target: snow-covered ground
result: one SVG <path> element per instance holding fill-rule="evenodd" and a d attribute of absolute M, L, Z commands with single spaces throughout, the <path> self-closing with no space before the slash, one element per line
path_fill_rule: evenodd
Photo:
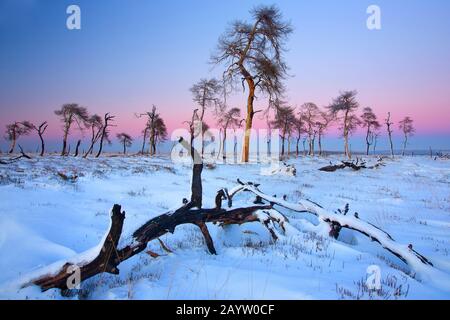
<path fill-rule="evenodd" d="M 110 223 L 109 212 L 113 204 L 118 203 L 127 212 L 121 244 L 127 244 L 133 231 L 150 218 L 180 206 L 182 199 L 189 197 L 191 168 L 187 164 L 173 164 L 168 158 L 112 157 L 97 159 L 64 158 L 52 156 L 41 159 L 22 160 L 13 164 L 0 166 L 0 298 L 26 299 L 300 299 L 450 299 L 450 289 L 447 285 L 450 275 L 450 161 L 434 160 L 427 157 L 411 157 L 386 160 L 386 166 L 373 170 L 352 171 L 347 169 L 331 173 L 318 171 L 320 167 L 340 159 L 336 156 L 325 158 L 302 158 L 288 160 L 296 167 L 297 177 L 274 173 L 260 165 L 218 165 L 212 169 L 205 168 L 203 175 L 204 207 L 213 207 L 217 189 L 234 187 L 237 179 L 261 183 L 260 189 L 270 195 L 287 196 L 288 201 L 294 203 L 301 199 L 311 199 L 330 211 L 343 209 L 348 202 L 351 212 L 387 231 L 400 243 L 414 245 L 414 249 L 429 258 L 443 278 L 432 281 L 420 281 L 403 262 L 360 234 L 349 231 L 342 232 L 339 242 L 312 232 L 314 220 L 309 214 L 300 214 L 283 210 L 298 231 L 272 243 L 268 230 L 258 223 L 222 228 L 213 225 L 209 226 L 218 253 L 215 257 L 208 253 L 201 234 L 196 226 L 184 225 L 177 228 L 174 234 L 167 234 L 161 238 L 175 253 L 166 255 L 157 242 L 149 244 L 149 248 L 163 256 L 155 259 L 144 253 L 120 264 L 120 276 L 102 274 L 85 281 L 80 292 L 70 297 L 62 297 L 57 289 L 41 293 L 38 287 L 17 288 L 17 284 L 31 273 L 54 262 L 66 260 L 99 244 Z M 377 265 L 381 268 L 382 291 L 369 292 L 365 286 L 367 267 Z M 249 193 L 240 194 L 240 203 L 251 203 L 255 197 Z M 57 172 L 79 176 L 75 181 L 64 181 Z"/>

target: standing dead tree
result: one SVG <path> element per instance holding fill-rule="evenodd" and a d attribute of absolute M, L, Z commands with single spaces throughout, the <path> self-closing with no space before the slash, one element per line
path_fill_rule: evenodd
<path fill-rule="evenodd" d="M 385 120 L 386 127 L 387 129 L 390 146 L 390 149 L 392 158 L 394 158 L 394 150 L 392 138 L 392 132 L 393 134 L 392 125 L 394 124 L 391 120 L 391 114 L 392 113 L 388 112 L 388 115 L 386 119 Z"/>
<path fill-rule="evenodd" d="M 287 66 L 284 60 L 285 43 L 288 37 L 293 32 L 289 23 L 284 21 L 280 10 L 274 6 L 258 6 L 251 11 L 252 19 L 251 23 L 244 21 L 236 21 L 231 24 L 228 29 L 219 39 L 216 53 L 212 57 L 212 63 L 225 65 L 224 78 L 232 85 L 240 82 L 245 91 L 245 83 L 248 90 L 245 131 L 243 149 L 242 162 L 249 162 L 250 136 L 255 113 L 254 104 L 257 89 L 264 94 L 269 95 L 270 99 L 281 96 L 284 90 L 283 81 L 287 74 Z"/>
<path fill-rule="evenodd" d="M 116 136 L 119 141 L 123 146 L 123 153 L 125 156 L 127 147 L 131 147 L 132 145 L 133 139 L 129 134 L 125 133 L 118 133 Z"/>
<path fill-rule="evenodd" d="M 365 109 L 364 107 L 363 113 L 361 116 L 362 124 L 365 129 L 366 127 L 366 147 L 367 145 L 366 151 L 366 155 L 369 155 L 370 146 L 375 143 L 374 142 L 375 136 L 375 131 L 377 131 L 381 126 L 377 119 L 376 115 L 374 113 L 370 107 L 366 107 Z"/>
<path fill-rule="evenodd" d="M 33 124 L 32 124 L 28 121 L 24 121 L 20 122 L 15 122 L 7 125 L 6 128 L 6 132 L 5 130 L 6 135 L 5 137 L 10 143 L 9 153 L 11 154 L 13 153 L 15 149 L 16 143 L 20 136 L 28 135 L 33 128 Z"/>
<path fill-rule="evenodd" d="M 37 132 L 41 143 L 41 147 L 40 156 L 43 157 L 45 152 L 45 142 L 43 136 L 45 132 L 48 127 L 47 121 L 44 121 L 46 122 L 42 122 L 39 126 L 33 124 L 32 126 L 35 131 Z"/>
<path fill-rule="evenodd" d="M 355 114 L 355 111 L 359 108 L 359 104 L 356 100 L 357 91 L 344 91 L 336 98 L 333 101 L 328 107 L 331 114 L 335 117 L 339 116 L 339 114 L 343 114 L 341 119 L 342 123 L 340 128 L 343 132 L 344 142 L 345 155 L 351 160 L 351 152 L 349 148 L 349 137 L 351 134 L 357 127 L 361 122 Z"/>
<path fill-rule="evenodd" d="M 399 122 L 399 129 L 403 131 L 404 137 L 403 147 L 402 156 L 406 155 L 405 154 L 406 149 L 409 137 L 410 137 L 414 134 L 415 130 L 413 126 L 413 120 L 409 117 L 405 117 L 404 119 Z"/>
<path fill-rule="evenodd" d="M 95 114 L 88 118 L 88 125 L 90 126 L 91 132 L 91 139 L 90 144 L 88 149 L 83 156 L 83 158 L 85 158 L 93 153 L 94 147 L 100 138 L 102 134 L 103 125 L 103 121 L 101 117 L 99 115 Z"/>
<path fill-rule="evenodd" d="M 58 110 L 54 111 L 55 115 L 59 116 L 61 121 L 63 122 L 63 145 L 62 147 L 61 156 L 65 156 L 68 154 L 67 149 L 67 140 L 70 133 L 70 130 L 74 122 L 77 124 L 79 129 L 81 130 L 88 125 L 89 116 L 86 108 L 73 103 L 71 104 L 65 104 Z"/>
<path fill-rule="evenodd" d="M 110 138 L 109 137 L 109 132 L 108 128 L 113 126 L 115 126 L 110 123 L 113 122 L 115 118 L 115 116 L 113 116 L 108 113 L 107 112 L 104 116 L 103 121 L 103 126 L 101 131 L 99 149 L 96 158 L 100 157 L 101 154 L 103 150 L 104 141 L 105 141 L 110 144 L 111 142 Z"/>

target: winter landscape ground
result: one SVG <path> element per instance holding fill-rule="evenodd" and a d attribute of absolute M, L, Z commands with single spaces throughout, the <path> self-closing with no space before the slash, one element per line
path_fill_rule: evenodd
<path fill-rule="evenodd" d="M 425 156 L 386 158 L 384 167 L 357 171 L 346 169 L 330 173 L 317 170 L 323 166 L 343 159 L 338 155 L 319 158 L 302 157 L 286 160 L 296 167 L 297 175 L 271 174 L 264 164 L 220 165 L 205 168 L 202 174 L 204 207 L 213 207 L 217 189 L 235 187 L 237 178 L 261 184 L 259 188 L 269 195 L 286 196 L 287 202 L 296 203 L 300 200 L 311 199 L 332 213 L 349 203 L 350 213 L 358 212 L 359 217 L 385 230 L 400 244 L 413 244 L 415 250 L 428 258 L 434 265 L 432 273 L 418 276 L 409 266 L 374 242 L 354 231 L 344 230 L 337 241 L 328 237 L 316 227 L 317 219 L 313 216 L 280 209 L 289 219 L 291 227 L 275 243 L 261 223 L 248 223 L 241 226 L 208 226 L 218 254 L 210 255 L 199 230 L 195 225 L 180 225 L 173 234 L 167 234 L 160 238 L 174 253 L 166 253 L 155 240 L 147 247 L 161 256 L 154 258 L 144 252 L 119 265 L 120 275 L 100 274 L 82 283 L 81 289 L 65 297 L 56 288 L 42 293 L 37 286 L 20 287 L 32 273 L 40 272 L 55 262 L 64 261 L 97 246 L 102 240 L 110 222 L 109 213 L 114 203 L 120 204 L 127 213 L 120 245 L 128 241 L 133 231 L 151 218 L 180 206 L 183 198 L 190 196 L 191 163 L 174 163 L 168 157 L 110 156 L 104 158 L 88 159 L 55 156 L 27 159 L 0 166 L 0 271 L 0 298 L 5 299 L 450 299 L 450 164 L 448 160 L 435 160 Z M 373 265 L 380 266 L 382 288 L 372 292 L 366 288 L 367 268 Z M 255 197 L 250 193 L 242 193 L 236 201 L 251 204 Z M 370 164 L 378 159 L 365 157 Z"/>

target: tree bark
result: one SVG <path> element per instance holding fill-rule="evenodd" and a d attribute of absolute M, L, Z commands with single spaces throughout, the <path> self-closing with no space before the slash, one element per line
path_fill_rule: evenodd
<path fill-rule="evenodd" d="M 351 159 L 351 155 L 349 149 L 348 138 L 349 134 L 348 129 L 349 131 L 348 124 L 348 115 L 349 111 L 347 110 L 345 114 L 344 121 L 344 132 L 345 156 L 349 158 L 347 159 Z"/>
<path fill-rule="evenodd" d="M 14 151 L 16 143 L 16 139 L 14 135 L 12 142 L 11 140 L 10 150 L 9 148 L 9 154 L 12 154 Z"/>
<path fill-rule="evenodd" d="M 79 266 L 81 282 L 97 274 L 105 272 L 113 274 L 119 274 L 118 264 L 140 253 L 146 249 L 148 242 L 158 239 L 163 235 L 169 232 L 174 233 L 176 227 L 183 224 L 194 224 L 198 226 L 204 236 L 208 249 L 211 254 L 216 254 L 213 242 L 205 223 L 219 223 L 220 225 L 241 224 L 258 221 L 262 222 L 255 212 L 259 210 L 267 210 L 272 208 L 268 205 L 263 205 L 226 210 L 219 207 L 212 209 L 193 209 L 188 206 L 184 206 L 175 211 L 160 215 L 148 221 L 133 233 L 133 240 L 131 244 L 119 249 L 118 245 L 122 230 L 125 217 L 125 212 L 121 212 L 121 205 L 114 205 L 111 216 L 112 222 L 111 227 L 99 253 L 97 257 L 84 265 Z M 63 290 L 68 289 L 68 280 L 71 276 L 73 272 L 69 271 L 73 264 L 66 263 L 61 269 L 53 274 L 45 274 L 24 285 L 24 287 L 33 284 L 40 286 L 43 291 L 53 288 L 58 288 Z"/>
<path fill-rule="evenodd" d="M 244 138 L 243 152 L 242 159 L 243 162 L 248 163 L 249 161 L 250 144 L 251 132 L 253 121 L 254 113 L 254 109 L 253 105 L 255 96 L 255 83 L 253 79 L 249 73 L 244 69 L 246 71 L 242 73 L 247 75 L 245 77 L 249 90 L 249 94 L 247 100 L 247 111 L 245 131 Z"/>
<path fill-rule="evenodd" d="M 45 152 L 45 144 L 42 133 L 40 132 L 38 132 L 39 137 L 40 139 L 41 145 L 41 149 L 40 156 L 43 157 Z"/>
<path fill-rule="evenodd" d="M 367 125 L 366 140 L 366 153 L 367 157 L 369 155 L 370 145 L 369 137 L 370 133 L 370 124 Z"/>
<path fill-rule="evenodd" d="M 319 152 L 319 156 L 322 156 L 322 135 L 319 131 L 318 140 Z"/>
<path fill-rule="evenodd" d="M 386 122 L 388 134 L 390 145 L 391 155 L 393 159 L 394 157 L 394 149 L 392 139 L 392 132 L 391 128 L 392 122 L 391 124 L 390 119 L 391 115 L 389 111 L 388 115 L 388 119 L 387 117 Z"/>
<path fill-rule="evenodd" d="M 74 157 L 77 157 L 79 153 L 79 149 L 81 142 L 81 140 L 78 140 L 76 146 Z"/>
<path fill-rule="evenodd" d="M 405 154 L 408 138 L 406 134 L 405 133 L 405 137 L 403 147 L 402 156 L 405 156 Z"/>

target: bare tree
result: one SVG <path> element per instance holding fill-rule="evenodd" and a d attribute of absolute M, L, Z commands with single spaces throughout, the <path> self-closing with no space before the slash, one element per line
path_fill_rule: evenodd
<path fill-rule="evenodd" d="M 402 155 L 403 157 L 405 154 L 405 153 L 409 137 L 410 137 L 414 134 L 415 130 L 413 126 L 413 120 L 409 117 L 408 116 L 399 122 L 399 129 L 402 130 L 402 131 L 404 135 L 404 139 Z"/>
<path fill-rule="evenodd" d="M 111 141 L 109 137 L 109 132 L 108 128 L 114 125 L 111 124 L 112 121 L 113 123 L 115 116 L 113 116 L 108 113 L 107 112 L 104 116 L 103 121 L 103 126 L 101 132 L 100 139 L 100 143 L 98 152 L 96 156 L 96 158 L 100 157 L 101 154 L 103 150 L 104 141 L 105 141 L 109 144 L 111 144 Z"/>
<path fill-rule="evenodd" d="M 236 21 L 231 24 L 228 29 L 219 39 L 217 51 L 212 57 L 212 63 L 225 65 L 224 77 L 230 84 L 241 83 L 244 89 L 246 82 L 248 91 L 246 121 L 242 162 L 249 162 L 250 137 L 254 114 L 254 102 L 257 89 L 264 94 L 268 94 L 271 99 L 280 96 L 284 90 L 283 81 L 287 73 L 287 66 L 284 60 L 285 43 L 292 30 L 290 23 L 283 21 L 281 11 L 275 6 L 258 6 L 251 11 L 253 21 L 251 23 L 244 21 Z"/>
<path fill-rule="evenodd" d="M 63 145 L 61 153 L 62 157 L 63 156 L 67 155 L 67 140 L 70 133 L 70 130 L 74 122 L 77 124 L 79 129 L 81 130 L 88 125 L 89 116 L 86 108 L 82 107 L 77 104 L 65 104 L 59 109 L 54 112 L 60 119 L 63 123 L 63 133 L 64 131 L 63 139 Z"/>
<path fill-rule="evenodd" d="M 163 119 L 162 119 L 159 115 L 155 121 L 155 137 L 154 142 L 155 140 L 154 151 L 156 155 L 156 145 L 163 142 L 167 140 L 168 134 L 167 128 Z"/>
<path fill-rule="evenodd" d="M 361 115 L 362 125 L 366 130 L 366 155 L 369 155 L 370 146 L 374 143 L 375 131 L 377 131 L 381 126 L 377 119 L 377 117 L 374 113 L 370 107 L 367 107 L 363 109 L 363 114 Z"/>
<path fill-rule="evenodd" d="M 340 128 L 343 132 L 345 156 L 351 159 L 351 154 L 348 141 L 351 134 L 357 127 L 361 122 L 355 114 L 355 111 L 359 108 L 359 104 L 356 100 L 357 91 L 344 91 L 336 98 L 333 101 L 328 107 L 333 117 L 338 118 L 342 114 L 341 118 L 339 119 L 342 123 Z"/>
<path fill-rule="evenodd" d="M 126 148 L 132 146 L 133 138 L 129 135 L 125 133 L 120 133 L 116 135 L 116 136 L 119 141 L 123 146 L 123 153 L 125 156 L 126 152 Z"/>
<path fill-rule="evenodd" d="M 200 121 L 204 122 L 204 117 L 206 108 L 210 108 L 214 107 L 215 114 L 219 114 L 222 107 L 222 105 L 219 97 L 222 90 L 222 86 L 220 82 L 216 79 L 212 78 L 213 79 L 202 79 L 191 87 L 190 90 L 193 96 L 193 101 L 200 106 L 200 111 L 199 115 Z M 204 150 L 204 138 L 202 133 L 202 148 L 201 153 L 203 156 Z"/>
<path fill-rule="evenodd" d="M 391 156 L 394 157 L 394 150 L 392 138 L 392 132 L 393 134 L 392 125 L 394 124 L 391 120 L 391 114 L 392 113 L 388 112 L 388 115 L 386 119 L 385 118 L 385 123 L 387 128 L 388 136 L 390 144 Z"/>
<path fill-rule="evenodd" d="M 280 136 L 282 140 L 281 145 L 282 145 L 281 154 L 282 158 L 285 154 L 285 144 L 286 138 L 293 129 L 295 121 L 294 108 L 285 105 L 284 102 L 278 100 L 276 103 L 276 109 L 275 118 L 272 123 L 273 127 L 280 130 Z"/>
<path fill-rule="evenodd" d="M 326 112 L 320 110 L 320 114 L 319 119 L 316 123 L 318 139 L 319 155 L 320 156 L 322 156 L 323 152 L 322 143 L 322 138 L 332 121 L 332 116 Z"/>
<path fill-rule="evenodd" d="M 38 126 L 33 124 L 32 123 L 32 128 L 37 132 L 41 143 L 41 150 L 40 155 L 41 157 L 44 156 L 45 150 L 45 142 L 43 136 L 45 132 L 48 127 L 47 121 L 43 122 Z"/>
<path fill-rule="evenodd" d="M 15 149 L 16 143 L 20 136 L 28 135 L 31 131 L 33 128 L 33 124 L 32 124 L 28 121 L 23 121 L 21 122 L 15 122 L 7 125 L 5 133 L 6 133 L 5 139 L 6 139 L 11 142 L 10 143 L 9 154 L 13 153 Z"/>
<path fill-rule="evenodd" d="M 103 125 L 103 121 L 101 117 L 99 115 L 95 114 L 88 119 L 88 125 L 90 126 L 91 132 L 91 140 L 90 145 L 88 149 L 83 156 L 83 158 L 85 158 L 89 155 L 93 153 L 93 150 L 95 145 L 98 141 L 100 138 L 102 134 Z"/>
<path fill-rule="evenodd" d="M 219 117 L 217 121 L 218 126 L 222 129 L 223 133 L 222 142 L 222 150 L 223 160 L 226 161 L 226 148 L 227 130 L 231 128 L 231 129 L 235 129 L 239 127 L 240 127 L 241 113 L 240 109 L 238 108 L 232 108 L 228 110 L 224 110 Z"/>
<path fill-rule="evenodd" d="M 152 107 L 152 111 L 147 112 L 140 114 L 136 114 L 136 117 L 140 118 L 143 117 L 147 117 L 146 130 L 145 128 L 143 132 L 145 136 L 149 133 L 149 142 L 150 156 L 154 156 L 156 152 L 157 132 L 158 123 L 162 120 L 160 116 L 157 112 L 157 108 L 154 104 Z"/>
<path fill-rule="evenodd" d="M 314 157 L 315 151 L 314 153 L 315 145 L 315 138 L 318 132 L 317 124 L 320 115 L 320 111 L 316 104 L 310 102 L 302 105 L 300 113 L 302 118 L 305 129 L 307 134 L 309 147 L 309 155 Z"/>

